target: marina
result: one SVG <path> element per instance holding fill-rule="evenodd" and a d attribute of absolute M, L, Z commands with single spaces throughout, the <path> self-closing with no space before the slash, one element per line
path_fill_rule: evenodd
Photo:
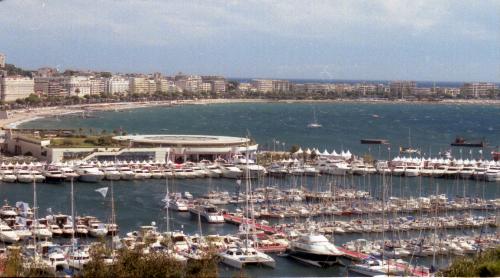
<path fill-rule="evenodd" d="M 441 269 L 457 256 L 471 256 L 475 250 L 486 250 L 498 245 L 496 216 L 499 203 L 496 191 L 497 183 L 475 176 L 487 167 L 490 172 L 497 166 L 486 150 L 481 157 L 476 150 L 473 155 L 456 153 L 452 157 L 425 155 L 388 154 L 387 150 L 370 149 L 378 161 L 369 161 L 364 158 L 368 145 L 360 144 L 358 135 L 355 144 L 347 148 L 341 144 L 312 143 L 303 145 L 302 154 L 289 153 L 289 157 L 275 159 L 269 164 L 259 160 L 269 150 L 264 149 L 249 159 L 236 154 L 226 160 L 176 163 L 147 160 L 70 161 L 50 164 L 40 163 L 5 163 L 1 166 L 3 176 L 0 191 L 12 205 L 21 200 L 31 203 L 31 185 L 38 171 L 46 180 L 37 182 L 40 218 L 46 218 L 52 213 L 44 213 L 49 209 L 56 215 L 72 215 L 69 208 L 71 177 L 75 182 L 75 215 L 93 215 L 106 226 L 112 224 L 110 194 L 104 199 L 96 190 L 113 185 L 114 207 L 116 215 L 116 229 L 122 248 L 141 246 L 148 242 L 149 250 L 175 250 L 175 256 L 179 261 L 200 258 L 208 246 L 218 246 L 216 254 L 228 253 L 230 261 L 243 256 L 250 258 L 243 270 L 251 276 L 281 276 L 285 275 L 320 276 L 368 274 L 395 273 L 410 273 L 414 276 L 428 276 L 431 268 Z M 302 256 L 294 250 L 301 244 L 309 244 L 313 251 L 315 239 L 322 243 L 325 239 L 336 248 L 327 249 L 338 254 L 338 260 L 325 260 L 320 257 L 311 261 L 301 260 Z M 88 234 L 78 237 L 81 253 L 72 255 L 83 259 L 67 263 L 80 268 L 88 257 L 88 244 L 99 239 Z M 61 245 L 63 254 L 69 254 L 69 237 L 53 235 L 51 243 Z M 223 263 L 219 267 L 224 274 L 237 273 L 239 266 Z M 19 170 L 28 171 L 26 184 L 16 180 Z M 174 238 L 176 248 L 171 249 L 161 243 L 164 238 Z M 442 170 L 446 166 L 442 176 L 425 174 L 425 170 Z M 224 220 L 209 221 L 203 216 L 212 213 Z M 323 127 L 314 131 L 321 132 L 328 127 L 324 117 L 320 117 Z M 246 191 L 246 183 L 251 183 L 252 190 Z M 387 135 L 391 143 L 397 140 Z M 280 155 L 278 150 L 271 155 Z M 417 163 L 418 171 L 412 168 Z M 432 250 L 428 246 L 439 246 Z M 432 245 L 434 241 L 442 244 Z M 80 180 L 82 174 L 87 177 Z"/>

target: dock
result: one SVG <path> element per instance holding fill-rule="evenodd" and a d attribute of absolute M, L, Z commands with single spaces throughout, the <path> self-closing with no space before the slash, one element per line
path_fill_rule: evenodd
<path fill-rule="evenodd" d="M 255 229 L 263 231 L 267 234 L 276 234 L 277 230 L 274 228 L 268 225 L 264 225 L 251 220 L 244 217 L 241 217 L 229 214 L 224 214 L 224 219 L 227 223 L 237 225 L 239 225 L 243 223 L 251 223 L 253 222 Z"/>

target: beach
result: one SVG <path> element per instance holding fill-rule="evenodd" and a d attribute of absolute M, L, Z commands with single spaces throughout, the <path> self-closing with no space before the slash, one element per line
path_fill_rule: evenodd
<path fill-rule="evenodd" d="M 393 101 L 382 99 L 363 99 L 321 100 L 296 100 L 248 99 L 199 99 L 197 100 L 152 101 L 137 102 L 102 103 L 94 104 L 83 104 L 52 107 L 43 107 L 39 108 L 8 110 L 8 119 L 0 119 L 0 128 L 5 129 L 15 128 L 19 125 L 26 122 L 46 117 L 51 117 L 68 114 L 83 113 L 86 111 L 115 111 L 151 107 L 181 105 L 202 105 L 219 104 L 242 103 L 364 103 L 403 104 L 401 103 L 418 105 L 433 104 L 456 105 L 500 105 L 500 100 L 461 100 L 453 99 L 438 101 L 411 101 L 399 100 Z"/>

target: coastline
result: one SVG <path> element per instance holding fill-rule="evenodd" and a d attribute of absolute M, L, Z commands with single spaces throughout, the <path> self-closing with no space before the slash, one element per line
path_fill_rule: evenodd
<path fill-rule="evenodd" d="M 245 103 L 340 103 L 391 104 L 407 104 L 422 105 L 431 104 L 454 105 L 500 105 L 500 100 L 449 100 L 435 101 L 397 100 L 393 101 L 382 99 L 361 99 L 321 100 L 283 100 L 261 99 L 201 99 L 197 100 L 154 101 L 148 102 L 130 102 L 110 103 L 88 104 L 81 104 L 68 106 L 50 107 L 31 109 L 8 110 L 8 119 L 0 119 L 0 128 L 5 129 L 14 129 L 20 124 L 42 118 L 68 114 L 83 113 L 90 111 L 114 111 L 154 107 L 184 105 L 201 105 L 222 104 Z"/>

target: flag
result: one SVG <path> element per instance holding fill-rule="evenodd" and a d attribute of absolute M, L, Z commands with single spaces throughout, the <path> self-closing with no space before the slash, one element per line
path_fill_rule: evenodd
<path fill-rule="evenodd" d="M 241 180 L 239 179 L 235 181 L 237 182 L 236 183 L 239 185 L 241 185 Z"/>
<path fill-rule="evenodd" d="M 95 191 L 101 194 L 103 197 L 104 199 L 106 196 L 108 191 L 108 187 L 104 187 L 102 188 L 96 189 Z"/>

